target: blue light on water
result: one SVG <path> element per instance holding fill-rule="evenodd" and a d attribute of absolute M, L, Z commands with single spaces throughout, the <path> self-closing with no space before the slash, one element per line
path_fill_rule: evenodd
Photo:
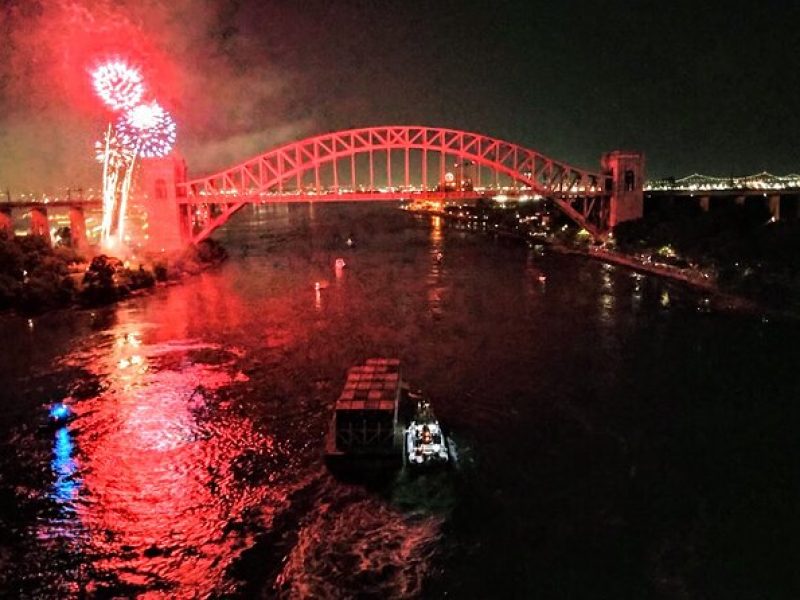
<path fill-rule="evenodd" d="M 74 447 L 72 438 L 67 427 L 62 427 L 56 430 L 53 450 L 54 456 L 51 465 L 56 478 L 54 483 L 52 496 L 54 500 L 60 504 L 69 504 L 74 500 L 81 482 L 74 477 L 77 470 L 77 464 L 72 456 Z"/>
<path fill-rule="evenodd" d="M 67 419 L 71 415 L 70 410 L 67 406 L 62 403 L 59 403 L 52 406 L 49 412 L 50 418 L 55 421 L 62 421 Z"/>

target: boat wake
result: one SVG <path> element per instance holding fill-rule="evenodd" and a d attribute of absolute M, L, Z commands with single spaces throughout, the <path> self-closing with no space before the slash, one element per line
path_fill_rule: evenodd
<path fill-rule="evenodd" d="M 419 597 L 441 535 L 442 516 L 403 512 L 358 486 L 330 491 L 334 497 L 321 501 L 300 526 L 296 543 L 286 557 L 284 567 L 275 582 L 274 592 L 281 598 L 314 597 L 325 598 L 358 597 Z"/>

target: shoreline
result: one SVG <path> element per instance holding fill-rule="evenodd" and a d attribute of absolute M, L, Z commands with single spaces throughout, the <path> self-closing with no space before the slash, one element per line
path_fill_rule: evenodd
<path fill-rule="evenodd" d="M 155 285 L 133 289 L 108 301 L 93 303 L 82 303 L 79 299 L 66 304 L 53 306 L 40 310 L 26 312 L 14 307 L 0 309 L 0 318 L 11 317 L 17 317 L 25 319 L 36 319 L 48 314 L 63 311 L 86 311 L 91 312 L 117 305 L 127 300 L 151 295 L 159 289 L 181 285 L 187 277 L 192 277 L 201 273 L 188 273 L 177 278 L 154 282 Z M 202 273 L 219 265 L 211 265 L 201 270 Z"/>
<path fill-rule="evenodd" d="M 506 227 L 488 228 L 482 229 L 464 229 L 469 232 L 486 234 L 513 240 L 523 243 L 541 245 L 558 254 L 578 256 L 626 268 L 632 271 L 658 277 L 687 287 L 697 292 L 707 294 L 715 309 L 765 318 L 769 316 L 797 320 L 800 314 L 789 310 L 772 308 L 756 300 L 721 290 L 715 281 L 706 274 L 694 269 L 686 269 L 664 264 L 646 262 L 632 255 L 595 246 L 580 246 L 567 244 L 555 238 L 533 240 L 522 232 L 513 231 Z M 181 269 L 165 280 L 155 280 L 154 285 L 133 289 L 105 302 L 87 304 L 77 300 L 61 306 L 53 306 L 39 311 L 27 312 L 11 307 L 0 311 L 0 315 L 17 315 L 24 318 L 38 316 L 56 310 L 90 310 L 112 305 L 127 299 L 152 293 L 155 289 L 180 284 L 186 277 L 201 273 L 217 266 L 227 258 L 227 252 L 225 258 L 197 263 L 198 269 Z M 442 211 L 402 209 L 407 213 L 429 217 L 439 217 L 455 223 L 471 223 L 470 219 Z"/>
<path fill-rule="evenodd" d="M 24 304 L 23 286 L 0 311 L 1 316 L 16 316 L 29 319 L 56 311 L 93 310 L 115 305 L 125 300 L 152 294 L 156 289 L 180 284 L 188 278 L 218 267 L 228 259 L 228 253 L 220 243 L 210 240 L 198 245 L 192 245 L 174 254 L 160 256 L 156 259 L 149 259 L 145 269 L 145 262 L 140 263 L 138 270 L 129 266 L 117 257 L 101 254 L 94 255 L 90 261 L 63 263 L 59 270 L 51 271 L 58 280 L 57 287 L 49 293 L 55 297 L 58 289 L 67 290 L 69 297 L 56 297 L 55 301 L 41 301 L 37 304 Z M 48 252 L 40 252 L 41 257 L 36 259 L 41 262 L 54 256 L 51 247 Z M 25 286 L 28 280 L 23 280 L 20 285 Z"/>
<path fill-rule="evenodd" d="M 771 316 L 796 320 L 800 315 L 790 311 L 770 308 L 755 300 L 721 290 L 717 284 L 706 275 L 695 270 L 690 270 L 653 263 L 646 263 L 631 255 L 596 247 L 582 248 L 565 244 L 557 240 L 536 240 L 552 251 L 560 254 L 580 256 L 608 264 L 625 267 L 633 271 L 658 277 L 686 286 L 698 292 L 708 293 L 715 309 L 725 311 L 764 317 Z M 532 242 L 527 236 L 504 228 L 491 229 L 474 232 L 492 234 L 526 243 Z M 468 223 L 469 219 L 441 211 L 423 210 L 410 210 L 411 214 L 420 214 L 439 217 L 450 221 Z"/>
<path fill-rule="evenodd" d="M 651 263 L 645 263 L 633 256 L 600 248 L 591 247 L 587 249 L 574 248 L 558 243 L 550 243 L 548 247 L 556 253 L 581 256 L 605 263 L 624 267 L 636 272 L 654 276 L 686 286 L 698 292 L 704 292 L 708 294 L 716 309 L 754 315 L 760 314 L 764 316 L 773 313 L 784 317 L 797 318 L 797 316 L 790 313 L 784 314 L 766 307 L 753 300 L 720 290 L 716 283 L 696 271 L 689 271 L 670 266 Z"/>

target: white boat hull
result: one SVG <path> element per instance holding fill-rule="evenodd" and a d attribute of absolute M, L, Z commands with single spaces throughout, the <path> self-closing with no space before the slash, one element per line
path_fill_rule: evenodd
<path fill-rule="evenodd" d="M 432 421 L 420 423 L 413 420 L 405 432 L 405 441 L 404 456 L 406 464 L 416 467 L 443 465 L 448 464 L 450 460 L 447 441 L 437 421 Z"/>

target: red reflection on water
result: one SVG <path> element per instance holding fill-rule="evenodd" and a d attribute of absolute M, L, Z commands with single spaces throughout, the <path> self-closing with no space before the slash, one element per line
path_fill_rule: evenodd
<path fill-rule="evenodd" d="M 113 570 L 123 567 L 137 572 L 169 575 L 169 579 L 185 585 L 202 585 L 205 578 L 202 572 L 211 567 L 211 561 L 201 551 L 209 522 L 225 522 L 209 489 L 210 477 L 206 470 L 202 444 L 194 444 L 195 432 L 187 401 L 193 391 L 180 373 L 167 372 L 145 386 L 138 385 L 126 393 L 103 398 L 98 416 L 103 421 L 104 431 L 95 442 L 83 448 L 87 456 L 84 483 L 90 495 L 90 506 L 79 514 L 85 527 L 98 533 L 103 532 L 103 538 L 93 540 L 101 549 L 101 554 L 110 554 L 120 546 L 131 548 L 136 556 L 121 560 L 115 557 L 100 561 L 97 568 Z M 187 562 L 179 556 L 148 556 L 158 553 L 171 553 L 178 547 L 195 549 L 199 554 Z M 147 583 L 141 575 L 127 580 L 131 583 Z M 210 381 L 198 373 L 207 386 Z"/>
<path fill-rule="evenodd" d="M 165 305 L 171 317 L 159 319 L 159 327 L 141 331 L 135 328 L 137 319 L 117 324 L 115 343 L 82 356 L 82 366 L 102 378 L 108 386 L 101 396 L 76 404 L 79 429 L 75 440 L 80 453 L 81 493 L 72 508 L 88 538 L 94 570 L 113 574 L 121 583 L 149 588 L 164 583 L 172 596 L 194 597 L 220 591 L 225 569 L 246 544 L 242 533 L 229 533 L 247 507 L 284 502 L 280 489 L 267 490 L 238 481 L 231 468 L 235 458 L 245 451 L 268 453 L 273 450 L 273 439 L 255 430 L 249 420 L 216 410 L 214 391 L 225 385 L 247 378 L 226 363 L 210 365 L 192 363 L 192 352 L 219 352 L 214 346 L 175 336 L 190 327 L 181 313 L 187 309 L 187 294 L 171 294 Z M 89 592 L 98 591 L 97 582 L 89 582 Z M 166 342 L 151 343 L 155 337 Z"/>
<path fill-rule="evenodd" d="M 442 217 L 437 216 L 433 216 L 431 220 L 430 247 L 431 263 L 427 279 L 429 287 L 427 293 L 428 301 L 430 309 L 433 314 L 441 314 L 443 296 L 447 288 L 441 284 L 442 277 L 443 247 L 444 238 Z"/>
<path fill-rule="evenodd" d="M 241 295 L 230 289 L 229 278 L 222 278 L 214 273 L 204 273 L 190 286 L 181 286 L 170 289 L 163 303 L 147 303 L 147 310 L 157 310 L 159 314 L 151 316 L 159 325 L 159 330 L 154 335 L 154 339 L 161 340 L 183 339 L 201 334 L 207 331 L 229 331 L 246 327 L 247 312 L 242 304 Z M 149 315 L 145 314 L 144 318 L 145 322 Z"/>

